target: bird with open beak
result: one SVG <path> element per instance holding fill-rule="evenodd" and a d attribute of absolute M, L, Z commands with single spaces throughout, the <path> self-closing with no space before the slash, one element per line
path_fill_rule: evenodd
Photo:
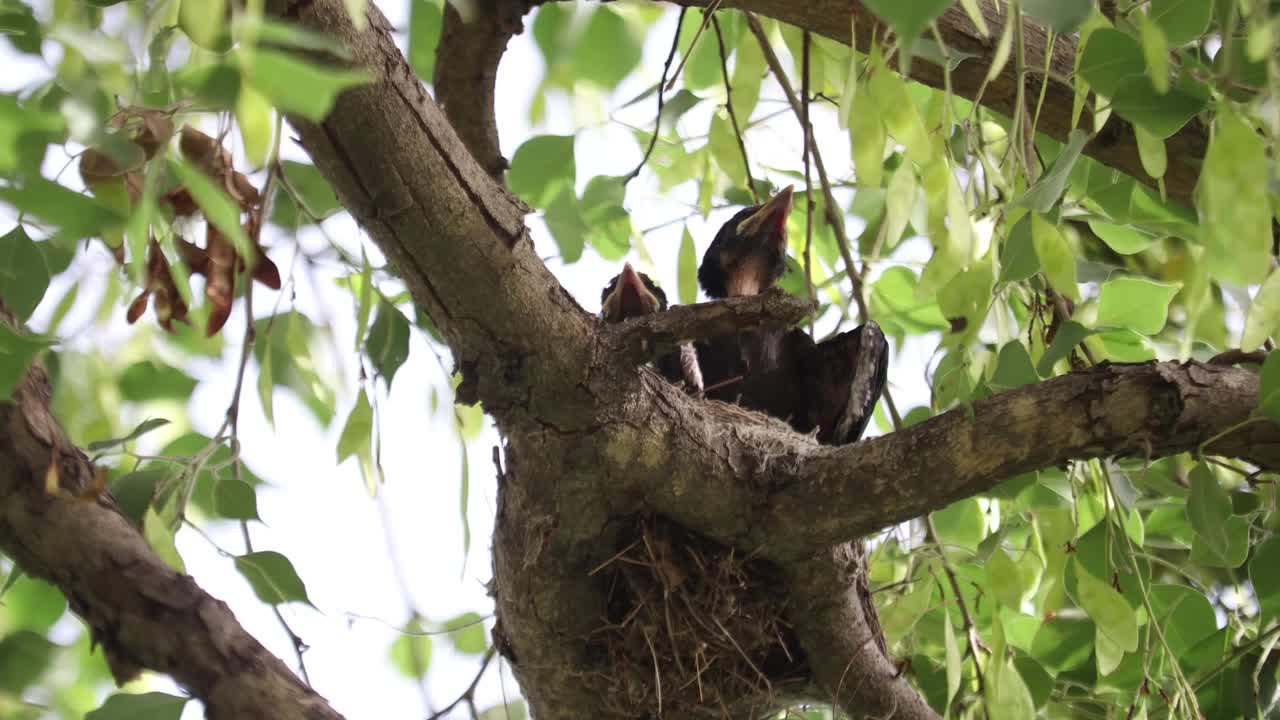
<path fill-rule="evenodd" d="M 613 277 L 603 289 L 601 299 L 602 307 L 600 315 L 605 322 L 614 323 L 666 310 L 668 306 L 666 295 L 646 274 L 635 272 L 630 263 L 626 263 L 621 273 Z M 691 344 L 684 344 L 676 351 L 658 358 L 654 365 L 662 375 L 671 382 L 683 382 L 690 392 L 699 393 L 703 392 L 703 380 L 695 350 Z"/>
<path fill-rule="evenodd" d="M 819 441 L 828 444 L 842 444 L 856 441 L 864 431 L 887 379 L 887 344 L 877 324 L 870 322 L 817 344 L 803 330 L 747 330 L 733 336 L 698 342 L 697 349 L 708 397 L 739 404 L 785 420 L 800 432 L 817 431 Z M 789 186 L 763 204 L 742 210 L 722 226 L 707 250 L 697 273 L 704 292 L 713 299 L 759 294 L 773 288 L 786 270 L 787 234 L 786 226 L 793 202 L 793 188 Z"/>

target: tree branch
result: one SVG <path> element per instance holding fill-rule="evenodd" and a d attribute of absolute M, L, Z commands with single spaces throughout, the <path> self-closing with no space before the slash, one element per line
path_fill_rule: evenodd
<path fill-rule="evenodd" d="M 508 163 L 501 153 L 495 113 L 495 88 L 498 65 L 511 37 L 523 31 L 523 17 L 535 4 L 527 0 L 479 0 L 471 3 L 476 16 L 469 23 L 464 21 L 451 2 L 444 3 L 442 32 L 437 48 L 433 83 L 437 102 L 471 154 L 490 176 L 500 181 Z"/>
<path fill-rule="evenodd" d="M 950 72 L 951 90 L 958 95 L 971 100 L 981 95 L 981 104 L 1008 117 L 1015 116 L 1018 82 L 1017 69 L 1012 62 L 982 90 L 995 46 L 1009 14 L 1007 5 L 997 0 L 977 0 L 991 35 L 983 38 L 958 2 L 952 5 L 935 23 L 943 40 L 950 48 L 979 57 L 965 60 Z M 855 16 L 857 37 L 851 40 L 860 51 L 868 50 L 874 33 L 883 31 L 876 17 L 858 0 L 813 0 L 809 2 L 791 2 L 787 0 L 726 0 L 721 7 L 736 8 L 768 16 L 849 45 L 850 41 L 850 16 Z M 1073 37 L 1057 36 L 1048 65 L 1049 77 L 1037 131 L 1064 143 L 1070 132 L 1074 94 L 1070 79 L 1073 75 L 1077 43 Z M 1195 118 L 1165 142 L 1169 161 L 1164 180 L 1169 197 L 1192 207 L 1192 194 L 1199 176 L 1199 165 L 1208 146 L 1208 129 Z M 1133 127 L 1113 114 L 1104 129 L 1083 149 L 1085 154 L 1106 165 L 1119 170 L 1155 188 L 1155 182 L 1142 167 Z M 1031 21 L 1023 21 L 1027 86 L 1039 94 L 1049 42 L 1045 30 Z M 913 59 L 911 78 L 938 89 L 945 88 L 944 69 L 921 57 Z M 712 0 L 671 0 L 681 6 L 707 6 Z M 1085 115 L 1080 122 L 1087 129 L 1092 123 Z"/>
<path fill-rule="evenodd" d="M 868 534 L 982 492 L 1020 474 L 1073 461 L 1108 456 L 1157 458 L 1188 451 L 1239 458 L 1265 469 L 1280 469 L 1280 425 L 1257 417 L 1258 376 L 1246 370 L 1191 361 L 1132 364 L 1107 363 L 988 398 L 928 420 L 903 431 L 834 449 L 773 431 L 768 425 L 736 423 L 733 442 L 715 442 L 694 435 L 691 448 L 671 442 L 669 462 L 687 467 L 701 480 L 672 490 L 668 482 L 646 482 L 654 509 L 742 548 L 756 548 L 780 562 L 810 555 L 814 549 Z M 697 422 L 723 422 L 707 417 L 681 420 L 685 429 Z M 651 432 L 668 431 L 650 418 Z"/>
<path fill-rule="evenodd" d="M 56 585 L 87 624 L 95 642 L 101 645 L 117 683 L 124 684 L 144 668 L 166 673 L 204 703 L 207 716 L 213 720 L 260 719 L 334 720 L 342 717 L 239 625 L 227 605 L 204 592 L 192 578 L 167 566 L 107 494 L 94 495 L 95 472 L 85 455 L 74 447 L 48 409 L 51 390 L 46 372 L 38 363 L 31 368 L 9 401 L 0 402 L 0 548 L 27 573 Z M 48 494 L 44 486 L 51 462 L 56 463 L 56 479 L 64 493 Z"/>
<path fill-rule="evenodd" d="M 776 289 L 759 295 L 738 297 L 704 303 L 674 306 L 663 312 L 632 319 L 609 327 L 603 342 L 621 347 L 632 363 L 641 364 L 672 351 L 683 343 L 732 334 L 746 330 L 766 328 L 790 328 L 814 311 L 812 303 L 784 291 Z"/>

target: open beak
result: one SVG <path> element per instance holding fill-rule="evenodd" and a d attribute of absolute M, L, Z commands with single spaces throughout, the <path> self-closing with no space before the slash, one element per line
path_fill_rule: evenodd
<path fill-rule="evenodd" d="M 629 263 L 625 263 L 619 282 L 618 288 L 621 317 L 628 318 L 649 314 L 656 311 L 656 300 L 644 285 L 642 280 Z"/>
<path fill-rule="evenodd" d="M 781 249 L 785 249 L 786 239 L 786 223 L 793 205 L 793 186 L 787 186 L 754 213 L 739 223 L 737 230 L 737 235 L 748 238 L 767 236 Z"/>

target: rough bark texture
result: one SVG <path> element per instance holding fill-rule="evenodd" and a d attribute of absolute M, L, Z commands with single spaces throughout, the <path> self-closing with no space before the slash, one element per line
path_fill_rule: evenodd
<path fill-rule="evenodd" d="M 317 165 L 444 334 L 464 375 L 466 394 L 482 401 L 506 439 L 494 541 L 495 642 L 512 665 L 536 718 L 633 717 L 649 712 L 655 697 L 611 698 L 598 691 L 618 667 L 599 633 L 614 622 L 616 593 L 600 570 L 634 538 L 630 518 L 655 515 L 689 530 L 708 557 L 725 549 L 754 559 L 750 568 L 781 584 L 779 648 L 788 652 L 785 677 L 748 658 L 745 667 L 786 685 L 787 696 L 836 701 L 853 717 L 936 718 L 880 647 L 861 583 L 862 561 L 848 540 L 992 487 L 1015 474 L 1080 458 L 1119 455 L 1156 457 L 1200 447 L 1272 469 L 1280 468 L 1280 429 L 1268 422 L 1246 422 L 1257 403 L 1257 377 L 1247 371 L 1193 363 L 1106 365 L 999 395 L 892 435 L 842 448 L 824 447 L 779 422 L 724 404 L 691 398 L 635 364 L 684 338 L 741 322 L 786 323 L 801 310 L 779 299 L 685 308 L 676 314 L 607 329 L 579 307 L 534 253 L 521 216 L 528 210 L 493 179 L 500 164 L 492 118 L 464 116 L 464 111 L 492 114 L 492 60 L 478 64 L 470 98 L 462 85 L 450 85 L 449 116 L 479 125 L 459 135 L 398 53 L 381 12 L 370 6 L 368 28 L 356 31 L 341 0 L 273 1 L 268 10 L 347 45 L 354 63 L 375 72 L 375 83 L 345 92 L 323 124 L 289 118 Z M 0 546 L 29 572 L 59 585 L 107 648 L 119 675 L 141 666 L 168 672 L 209 705 L 213 717 L 336 717 L 237 625 L 226 607 L 162 564 L 120 514 L 103 505 L 47 497 L 42 483 L 55 435 L 43 379 L 36 370 L 12 402 L 0 404 Z M 859 13 L 859 45 L 871 24 L 861 5 L 845 1 L 742 0 L 739 5 L 848 41 L 849 12 Z M 662 707 L 663 718 L 759 715 L 783 696 L 765 691 L 714 709 L 679 703 Z M 468 28 L 451 18 L 444 47 L 459 48 L 466 37 L 488 38 L 476 52 L 487 57 L 504 47 L 512 26 Z M 989 53 L 995 40 L 980 40 L 956 9 L 939 22 L 945 39 L 962 50 Z M 1066 88 L 1053 85 L 1047 97 L 1041 128 L 1064 137 L 1071 102 Z M 89 474 L 86 462 L 57 431 L 63 482 L 78 488 Z M 1173 166 L 1203 155 L 1173 142 L 1169 193 L 1185 199 L 1195 180 Z M 1014 97 L 1011 70 L 985 93 L 983 103 L 1007 112 Z M 968 60 L 953 77 L 956 92 L 971 96 L 986 65 Z M 1115 166 L 1141 173 L 1122 147 L 1090 148 Z M 1069 67 L 1071 48 L 1056 47 L 1053 67 Z M 491 23 L 495 15 L 496 2 L 478 4 Z M 927 82 L 932 71 L 921 61 L 915 71 Z"/>
<path fill-rule="evenodd" d="M 123 684 L 145 668 L 167 673 L 205 703 L 207 717 L 216 720 L 320 720 L 340 718 L 315 691 L 303 684 L 286 666 L 240 626 L 226 604 L 202 591 L 192 578 L 167 566 L 108 496 L 92 497 L 94 472 L 87 458 L 73 446 L 49 411 L 50 387 L 43 367 L 34 366 L 8 402 L 0 402 L 0 548 L 28 574 L 55 584 L 64 592 L 72 609 L 86 621 L 96 642 L 102 646 L 116 680 Z M 51 462 L 56 462 L 61 494 L 46 493 L 45 484 Z"/>

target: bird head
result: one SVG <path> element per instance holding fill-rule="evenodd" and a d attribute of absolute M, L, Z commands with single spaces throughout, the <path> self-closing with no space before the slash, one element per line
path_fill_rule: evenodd
<path fill-rule="evenodd" d="M 611 279 L 602 292 L 602 305 L 601 316 L 606 322 L 615 323 L 626 319 L 663 311 L 667 308 L 667 300 L 664 292 L 645 274 L 636 272 L 629 263 L 625 263 L 623 271 Z"/>
<path fill-rule="evenodd" d="M 699 283 L 708 296 L 714 298 L 754 295 L 761 293 L 773 286 L 785 271 L 787 238 L 786 225 L 793 203 L 793 188 L 789 185 L 766 203 L 741 210 L 722 226 L 704 256 L 698 271 Z"/>

